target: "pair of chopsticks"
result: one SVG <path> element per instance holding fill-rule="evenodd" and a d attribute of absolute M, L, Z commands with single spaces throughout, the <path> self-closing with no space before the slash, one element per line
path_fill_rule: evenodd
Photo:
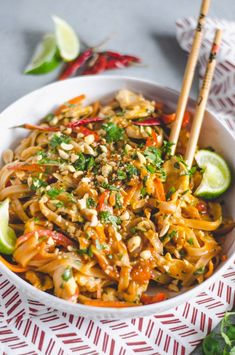
<path fill-rule="evenodd" d="M 180 95 L 178 101 L 176 113 L 176 118 L 172 127 L 169 140 L 173 144 L 171 148 L 171 154 L 174 155 L 179 137 L 183 119 L 195 71 L 201 45 L 203 34 L 202 32 L 206 21 L 206 16 L 209 10 L 210 0 L 202 0 L 200 12 L 197 25 L 195 32 L 191 50 L 186 67 Z M 197 102 L 189 139 L 186 150 L 185 156 L 185 160 L 189 167 L 189 169 L 192 165 L 202 124 L 210 89 L 213 76 L 216 64 L 216 59 L 222 39 L 222 31 L 218 28 L 215 33 L 214 39 L 208 61 L 207 66 Z"/>

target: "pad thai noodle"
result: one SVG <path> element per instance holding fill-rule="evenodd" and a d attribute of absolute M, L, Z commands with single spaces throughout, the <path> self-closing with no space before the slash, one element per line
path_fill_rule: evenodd
<path fill-rule="evenodd" d="M 31 132 L 14 150 L 8 150 L 3 153 L 4 166 L 0 169 L 0 202 L 9 201 L 9 226 L 17 238 L 11 255 L 2 255 L 0 260 L 21 277 L 39 289 L 71 302 L 97 306 L 124 307 L 158 302 L 166 299 L 170 293 L 186 289 L 204 281 L 212 275 L 216 267 L 224 257 L 218 236 L 228 231 L 234 224 L 223 217 L 220 203 L 201 199 L 193 194 L 201 181 L 203 171 L 195 164 L 190 170 L 183 159 L 189 134 L 191 114 L 186 111 L 175 157 L 170 155 L 171 145 L 168 140 L 171 124 L 175 118 L 175 114 L 167 114 L 164 105 L 127 90 L 121 90 L 106 105 L 97 102 L 84 106 L 85 95 L 75 97 L 45 117 L 39 125 L 25 124 L 21 126 Z M 147 294 L 152 285 L 160 291 L 152 295 Z"/>

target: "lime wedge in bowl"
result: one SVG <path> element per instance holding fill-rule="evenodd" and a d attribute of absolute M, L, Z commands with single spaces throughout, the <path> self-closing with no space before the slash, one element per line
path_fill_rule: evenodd
<path fill-rule="evenodd" d="M 8 254 L 8 255 L 13 253 L 16 241 L 16 236 L 14 230 L 8 226 L 9 218 L 9 200 L 7 199 L 0 204 L 0 252 L 4 254 Z"/>
<path fill-rule="evenodd" d="M 200 184 L 195 192 L 195 195 L 207 199 L 213 199 L 218 197 L 224 193 L 228 188 L 231 182 L 231 173 L 229 168 L 227 164 L 223 158 L 218 154 L 208 150 L 200 150 L 195 154 L 195 159 L 197 163 L 200 168 L 204 169 L 202 180 Z"/>
<path fill-rule="evenodd" d="M 55 34 L 46 34 L 43 38 L 42 42 L 37 46 L 34 54 L 29 65 L 26 68 L 24 73 L 27 74 L 44 74 L 49 72 L 56 68 L 60 63 L 61 61 L 57 47 L 56 43 L 56 39 L 54 35 Z"/>
<path fill-rule="evenodd" d="M 75 32 L 71 26 L 65 21 L 57 16 L 53 16 L 52 18 L 54 22 L 55 26 L 55 33 L 57 45 L 61 56 L 65 61 L 72 61 L 78 56 L 80 47 L 78 38 Z"/>

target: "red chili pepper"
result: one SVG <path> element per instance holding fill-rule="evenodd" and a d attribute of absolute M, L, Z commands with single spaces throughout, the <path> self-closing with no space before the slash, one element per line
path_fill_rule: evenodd
<path fill-rule="evenodd" d="M 93 65 L 89 68 L 85 69 L 82 73 L 82 75 L 85 75 L 98 74 L 104 71 L 105 71 L 107 62 L 107 57 L 103 53 L 99 53 L 97 59 Z"/>
<path fill-rule="evenodd" d="M 105 51 L 105 54 L 111 57 L 118 59 L 122 58 L 124 56 L 120 53 L 111 51 Z"/>
<path fill-rule="evenodd" d="M 161 123 L 161 121 L 157 118 L 151 117 L 153 118 L 148 118 L 142 121 L 138 121 L 132 123 L 139 126 L 153 126 L 160 125 Z"/>
<path fill-rule="evenodd" d="M 117 69 L 121 69 L 125 67 L 129 66 L 130 63 L 124 58 L 115 59 L 117 58 L 113 59 L 108 59 L 106 65 L 106 69 L 108 70 Z"/>
<path fill-rule="evenodd" d="M 61 233 L 59 233 L 55 231 L 40 229 L 25 234 L 21 236 L 17 239 L 16 246 L 17 247 L 26 241 L 36 233 L 37 233 L 39 238 L 42 237 L 52 237 L 52 238 L 57 244 L 62 246 L 66 248 L 69 246 L 74 246 L 74 243 L 68 238 Z"/>
<path fill-rule="evenodd" d="M 128 62 L 140 63 L 141 61 L 141 59 L 140 58 L 135 56 L 122 54 L 117 52 L 109 51 L 107 51 L 105 52 L 107 56 L 112 57 L 118 59 L 124 59 Z"/>
<path fill-rule="evenodd" d="M 34 125 L 26 123 L 27 124 L 18 125 L 20 126 L 16 126 L 13 128 L 22 128 L 30 130 L 36 130 L 44 132 L 55 132 L 59 131 L 59 127 L 48 127 L 36 125 Z"/>
<path fill-rule="evenodd" d="M 130 55 L 123 55 L 123 58 L 130 62 L 135 63 L 140 63 L 141 61 L 142 60 L 138 57 Z"/>
<path fill-rule="evenodd" d="M 103 121 L 104 119 L 105 118 L 97 117 L 91 117 L 89 118 L 83 119 L 69 123 L 67 126 L 73 129 L 74 128 L 75 128 L 81 125 L 85 125 L 90 123 L 95 122 Z"/>
<path fill-rule="evenodd" d="M 63 80 L 68 78 L 75 74 L 79 68 L 80 68 L 90 59 L 93 54 L 93 50 L 89 48 L 81 54 L 73 61 L 67 64 L 67 65 L 63 72 L 60 74 L 59 79 L 59 80 Z"/>

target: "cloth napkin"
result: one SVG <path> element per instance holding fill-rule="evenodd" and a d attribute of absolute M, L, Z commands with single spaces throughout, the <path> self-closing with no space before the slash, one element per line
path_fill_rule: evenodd
<path fill-rule="evenodd" d="M 4 355 L 22 355 L 26 354 L 37 355 L 65 355 L 69 354 L 88 355 L 133 355 L 137 353 L 147 355 L 185 355 L 190 354 L 201 341 L 218 323 L 226 311 L 233 308 L 235 301 L 235 264 L 233 264 L 218 281 L 205 290 L 194 299 L 162 314 L 156 314 L 150 317 L 126 320 L 110 320 L 96 321 L 67 313 L 62 313 L 34 300 L 27 299 L 24 294 L 13 285 L 4 275 L 0 274 L 0 349 Z M 235 43 L 235 24 L 222 21 L 207 20 L 207 27 L 200 56 L 199 67 L 200 78 L 203 77 L 213 34 L 212 28 L 219 26 L 225 30 L 222 48 L 211 92 L 209 104 L 209 109 L 219 111 L 220 118 L 226 120 L 231 130 L 235 129 L 233 118 L 235 111 L 235 51 L 230 44 Z M 184 50 L 189 51 L 195 26 L 195 19 L 185 19 L 177 21 L 177 39 Z"/>
<path fill-rule="evenodd" d="M 231 22 L 223 20 L 208 18 L 205 26 L 199 60 L 199 72 L 200 84 L 204 75 L 210 51 L 216 28 L 219 28 L 223 30 L 223 35 L 221 47 L 219 52 L 215 71 L 209 98 L 208 103 L 208 108 L 212 111 L 214 111 L 219 118 L 226 121 L 230 129 L 235 130 L 235 22 Z M 180 45 L 185 51 L 190 52 L 193 38 L 194 31 L 196 26 L 196 18 L 184 18 L 177 21 L 176 26 L 176 33 L 177 39 Z"/>

